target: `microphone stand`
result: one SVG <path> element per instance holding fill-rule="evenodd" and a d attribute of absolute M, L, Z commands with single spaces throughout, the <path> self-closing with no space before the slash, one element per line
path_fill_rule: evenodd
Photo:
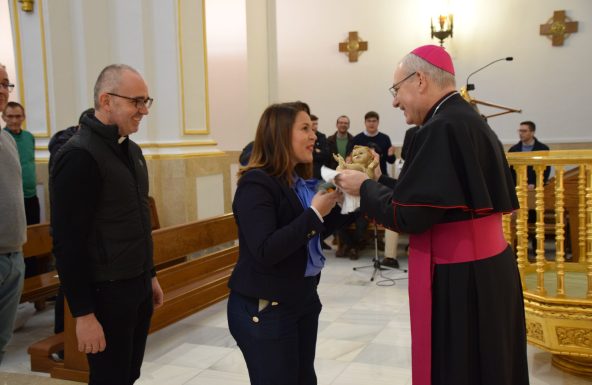
<path fill-rule="evenodd" d="M 473 98 L 469 95 L 468 91 L 471 91 L 475 89 L 475 85 L 469 83 L 470 77 L 475 74 L 497 62 L 502 61 L 512 61 L 514 57 L 505 57 L 493 61 L 478 69 L 470 74 L 467 78 L 466 82 L 466 86 L 461 88 L 460 93 L 463 98 L 472 105 L 473 105 L 476 110 L 479 111 L 477 104 L 478 104 L 503 110 L 505 111 L 485 116 L 485 118 L 489 118 L 506 114 L 511 113 L 520 113 L 523 111 L 520 109 L 512 108 L 488 102 Z"/>
<path fill-rule="evenodd" d="M 382 279 L 381 281 L 377 281 L 376 284 L 379 286 L 391 286 L 395 284 L 397 279 L 398 280 L 408 279 L 408 277 L 406 276 L 394 278 L 384 276 L 382 273 L 383 270 L 397 270 L 407 274 L 407 269 L 404 269 L 381 265 L 378 254 L 378 239 L 377 226 L 375 222 L 373 222 L 374 230 L 374 254 L 371 265 L 367 265 L 363 266 L 353 267 L 353 270 L 356 271 L 366 268 L 373 268 L 373 271 L 370 280 L 372 283 L 378 274 Z"/>
<path fill-rule="evenodd" d="M 493 61 L 478 69 L 470 74 L 467 78 L 466 83 L 466 87 L 467 91 L 471 91 L 475 89 L 475 88 L 474 84 L 469 84 L 468 82 L 471 76 L 490 66 L 495 63 L 501 61 L 505 60 L 506 61 L 513 61 L 513 57 L 504 57 L 506 58 L 501 58 Z"/>

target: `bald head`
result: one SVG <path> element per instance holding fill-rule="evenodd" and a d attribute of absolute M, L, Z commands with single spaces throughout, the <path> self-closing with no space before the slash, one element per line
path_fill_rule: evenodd
<path fill-rule="evenodd" d="M 102 93 L 109 92 L 117 93 L 122 80 L 122 76 L 127 70 L 139 76 L 142 76 L 133 67 L 123 64 L 113 64 L 104 68 L 99 75 L 95 84 L 94 91 L 94 99 L 95 109 L 100 110 L 100 103 L 99 98 Z"/>

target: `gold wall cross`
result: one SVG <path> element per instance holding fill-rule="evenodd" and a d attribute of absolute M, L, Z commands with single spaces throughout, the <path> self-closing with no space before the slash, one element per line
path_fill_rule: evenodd
<path fill-rule="evenodd" d="M 339 52 L 345 53 L 349 58 L 349 62 L 357 62 L 360 54 L 368 49 L 368 42 L 360 40 L 357 30 L 349 33 L 348 38 L 345 42 L 339 43 Z"/>
<path fill-rule="evenodd" d="M 565 14 L 565 9 L 560 11 L 554 11 L 553 17 L 548 20 L 546 24 L 540 25 L 540 35 L 544 35 L 552 40 L 552 46 L 562 46 L 565 40 L 570 34 L 578 31 L 578 22 L 571 21 Z"/>

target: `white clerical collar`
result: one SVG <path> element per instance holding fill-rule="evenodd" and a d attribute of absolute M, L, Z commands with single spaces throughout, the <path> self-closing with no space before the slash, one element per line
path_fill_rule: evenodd
<path fill-rule="evenodd" d="M 122 144 L 123 142 L 127 137 L 128 136 L 120 136 L 118 140 L 118 144 Z"/>
<path fill-rule="evenodd" d="M 459 93 L 458 92 L 457 90 L 446 97 L 439 103 L 435 109 L 433 115 L 432 113 L 432 117 L 436 114 L 440 107 L 449 99 L 453 96 Z"/>

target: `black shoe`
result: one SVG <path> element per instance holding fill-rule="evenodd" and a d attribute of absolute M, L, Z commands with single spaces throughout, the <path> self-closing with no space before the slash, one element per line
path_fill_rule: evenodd
<path fill-rule="evenodd" d="M 330 250 L 332 249 L 331 246 L 330 246 L 323 240 L 320 241 L 322 250 Z"/>
<path fill-rule="evenodd" d="M 339 258 L 345 258 L 347 253 L 348 253 L 349 247 L 348 247 L 344 245 L 340 245 L 337 250 L 335 254 L 336 257 Z"/>
<path fill-rule="evenodd" d="M 391 258 L 382 258 L 384 259 L 380 262 L 381 266 L 385 266 L 395 268 L 399 268 L 399 264 L 397 259 Z"/>

